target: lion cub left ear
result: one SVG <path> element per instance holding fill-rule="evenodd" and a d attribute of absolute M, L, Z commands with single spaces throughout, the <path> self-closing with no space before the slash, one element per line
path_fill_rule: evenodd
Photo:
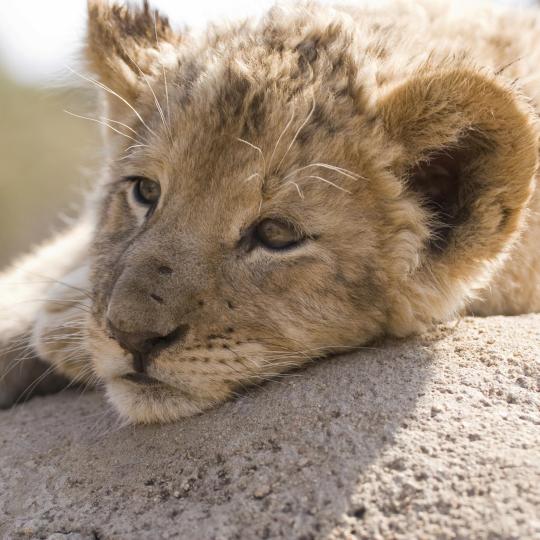
<path fill-rule="evenodd" d="M 529 199 L 532 193 L 537 165 L 538 143 L 533 112 L 517 92 L 493 76 L 467 69 L 457 69 L 418 73 L 380 99 L 378 110 L 385 132 L 401 151 L 395 165 L 395 172 L 409 194 L 422 210 L 429 235 L 423 253 L 424 265 L 439 283 L 448 283 L 455 278 L 463 282 L 477 278 L 488 262 L 495 260 L 510 245 L 520 229 Z"/>
<path fill-rule="evenodd" d="M 111 4 L 106 0 L 88 0 L 88 22 L 86 56 L 92 70 L 102 83 L 129 101 L 135 100 L 146 83 L 144 79 L 158 76 L 168 58 L 175 59 L 174 52 L 182 37 L 172 30 L 167 19 L 159 14 L 157 10 L 151 10 L 147 1 L 145 0 L 140 8 Z"/>

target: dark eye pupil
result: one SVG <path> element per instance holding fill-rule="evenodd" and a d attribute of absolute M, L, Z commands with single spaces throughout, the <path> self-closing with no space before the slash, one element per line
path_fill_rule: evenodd
<path fill-rule="evenodd" d="M 266 247 L 272 249 L 285 249 L 299 243 L 303 238 L 297 230 L 289 224 L 271 219 L 266 219 L 259 223 L 256 228 L 256 236 L 259 242 Z"/>
<path fill-rule="evenodd" d="M 135 198 L 139 203 L 147 205 L 151 205 L 155 204 L 158 200 L 160 196 L 160 185 L 156 182 L 147 178 L 138 178 L 135 182 L 134 190 L 134 194 Z"/>

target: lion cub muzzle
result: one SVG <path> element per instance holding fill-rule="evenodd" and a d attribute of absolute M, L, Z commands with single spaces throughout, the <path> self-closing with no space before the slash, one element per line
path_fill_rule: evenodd
<path fill-rule="evenodd" d="M 133 368 L 136 373 L 145 373 L 148 363 L 166 349 L 173 346 L 177 346 L 183 341 L 189 330 L 189 326 L 184 319 L 185 309 L 180 308 L 190 302 L 175 287 L 172 270 L 165 272 L 163 265 L 144 263 L 127 267 L 116 282 L 112 291 L 106 313 L 106 324 L 110 334 L 122 348 L 133 356 Z"/>

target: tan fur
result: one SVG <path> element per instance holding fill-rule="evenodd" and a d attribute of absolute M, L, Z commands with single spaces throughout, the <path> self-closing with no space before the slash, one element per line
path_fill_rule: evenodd
<path fill-rule="evenodd" d="M 540 88 L 535 71 L 540 20 L 536 12 L 457 11 L 454 3 L 395 3 L 389 8 L 328 8 L 313 3 L 274 9 L 261 21 L 211 29 L 203 38 L 174 32 L 164 18 L 145 7 L 129 10 L 90 0 L 87 54 L 90 67 L 105 87 L 104 121 L 116 129 L 107 137 L 110 159 L 101 181 L 96 186 L 91 239 L 83 257 L 64 251 L 73 264 L 58 274 L 70 282 L 49 292 L 52 300 L 17 326 L 18 335 L 33 330 L 32 347 L 62 373 L 87 381 L 96 376 L 104 382 L 110 399 L 124 417 L 135 422 L 169 421 L 209 408 L 248 386 L 323 356 L 359 347 L 382 335 L 407 336 L 467 309 L 477 314 L 513 314 L 540 310 L 540 195 L 536 185 Z M 275 252 L 253 242 L 253 227 L 265 219 L 288 220 L 307 240 L 292 249 Z M 128 380 L 138 359 L 120 345 L 120 336 L 181 336 L 148 359 L 146 369 L 151 385 Z M 149 215 L 135 200 L 127 176 L 145 176 L 161 183 L 158 206 Z M 85 341 L 80 356 L 67 355 L 70 334 L 65 328 L 74 328 Z M 10 342 L 13 333 L 3 333 L 2 340 Z M 2 277 L 5 287 L 13 274 Z"/>

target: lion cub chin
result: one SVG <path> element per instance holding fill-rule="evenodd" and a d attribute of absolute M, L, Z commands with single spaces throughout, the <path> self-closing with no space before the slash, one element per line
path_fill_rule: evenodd
<path fill-rule="evenodd" d="M 459 21 L 444 3 L 398 3 L 392 7 L 333 8 L 310 3 L 272 9 L 262 20 L 212 28 L 203 36 L 172 29 L 166 18 L 145 5 L 133 8 L 89 0 L 86 58 L 91 80 L 103 94 L 102 124 L 110 129 L 106 139 L 108 161 L 80 224 L 7 271 L 0 280 L 6 316 L 0 322 L 0 341 L 6 352 L 0 358 L 6 372 L 22 357 L 49 363 L 56 373 L 85 385 L 102 384 L 120 415 L 133 422 L 170 421 L 208 409 L 244 389 L 320 357 L 354 349 L 382 335 L 406 336 L 465 311 L 483 315 L 523 313 L 540 309 L 540 196 L 535 186 L 538 150 L 537 108 L 540 91 L 535 76 L 540 53 L 527 47 L 540 38 L 540 21 L 535 13 L 492 12 L 465 13 Z M 0 405 L 7 406 L 32 392 L 24 362 L 21 377 L 4 377 L 0 383 Z M 48 278 L 43 283 L 28 280 L 37 270 Z"/>

